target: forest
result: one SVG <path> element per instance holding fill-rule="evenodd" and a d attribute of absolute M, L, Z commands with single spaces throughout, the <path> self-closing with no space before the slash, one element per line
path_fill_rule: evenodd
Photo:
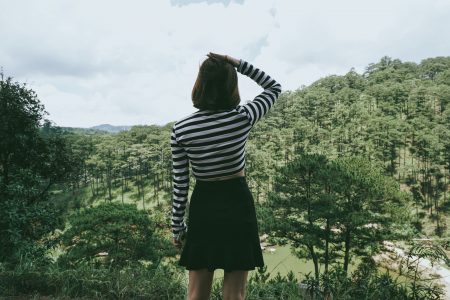
<path fill-rule="evenodd" d="M 422 268 L 424 261 L 439 265 L 450 273 L 450 194 L 450 57 L 432 57 L 416 63 L 384 56 L 378 62 L 369 64 L 361 75 L 351 68 L 345 75 L 330 75 L 281 94 L 271 111 L 252 129 L 246 148 L 246 177 L 255 200 L 260 234 L 266 234 L 271 245 L 289 245 L 292 257 L 310 262 L 313 270 L 298 277 L 293 270 L 284 276 L 271 274 L 264 268 L 255 269 L 248 283 L 247 299 L 445 299 L 450 296 L 450 282 L 439 278 Z M 37 94 L 27 86 L 2 73 L 0 84 L 0 297 L 50 296 L 67 299 L 184 299 L 187 287 L 184 269 L 176 265 L 179 254 L 172 244 L 170 228 L 172 183 L 170 141 L 171 128 L 175 120 L 163 126 L 141 125 L 117 132 L 61 127 L 51 121 Z M 214 283 L 213 299 L 220 299 L 220 284 Z M 392 258 L 393 249 L 405 253 Z M 196 184 L 191 175 L 190 192 Z"/>

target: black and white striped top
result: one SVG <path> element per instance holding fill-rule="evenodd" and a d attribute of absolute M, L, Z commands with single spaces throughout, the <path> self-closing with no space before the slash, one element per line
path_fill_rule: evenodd
<path fill-rule="evenodd" d="M 177 121 L 172 128 L 171 139 L 172 164 L 173 168 L 172 222 L 171 223 L 173 236 L 177 237 L 183 231 L 188 229 L 184 219 L 189 187 L 189 162 L 192 166 L 192 172 L 196 179 L 206 179 L 225 176 L 237 173 L 245 168 L 245 146 L 249 132 L 255 123 L 263 117 L 272 107 L 281 92 L 281 85 L 267 74 L 246 61 L 240 59 L 237 71 L 242 74 L 248 76 L 265 90 L 245 105 L 239 105 L 232 109 L 220 110 L 199 110 Z"/>

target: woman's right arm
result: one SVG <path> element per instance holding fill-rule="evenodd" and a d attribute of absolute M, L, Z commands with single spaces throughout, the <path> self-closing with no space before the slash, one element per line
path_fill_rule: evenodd
<path fill-rule="evenodd" d="M 232 65 L 236 66 L 238 72 L 249 77 L 253 80 L 260 86 L 264 88 L 264 91 L 258 95 L 251 101 L 243 105 L 238 106 L 239 111 L 246 114 L 252 126 L 258 121 L 271 109 L 281 92 L 281 84 L 267 74 L 263 71 L 244 60 L 240 59 L 238 65 L 236 59 L 233 60 L 236 62 Z"/>

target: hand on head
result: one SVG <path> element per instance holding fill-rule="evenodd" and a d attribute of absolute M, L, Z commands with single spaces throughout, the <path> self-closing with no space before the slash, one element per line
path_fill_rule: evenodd
<path fill-rule="evenodd" d="M 221 60 L 231 64 L 232 66 L 237 67 L 239 64 L 239 60 L 236 59 L 232 57 L 227 55 L 223 55 L 215 53 L 210 52 L 206 55 L 210 58 L 213 59 Z"/>

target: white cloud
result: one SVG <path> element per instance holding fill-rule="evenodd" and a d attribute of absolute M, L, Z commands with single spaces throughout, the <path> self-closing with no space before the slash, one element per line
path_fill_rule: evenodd
<path fill-rule="evenodd" d="M 190 94 L 199 66 L 209 51 L 226 54 L 245 59 L 264 70 L 282 83 L 284 89 L 294 89 L 330 74 L 343 74 L 353 67 L 360 71 L 371 62 L 376 62 L 384 55 L 418 62 L 423 58 L 450 54 L 450 3 L 444 0 L 364 1 L 357 0 L 341 1 L 278 1 L 274 0 L 216 1 L 170 1 L 64 1 L 52 0 L 30 1 L 0 1 L 0 63 L 5 73 L 20 81 L 27 81 L 35 89 L 50 115 L 50 119 L 63 126 L 90 126 L 102 123 L 120 124 L 164 124 L 197 110 L 191 105 Z M 241 97 L 244 101 L 253 98 L 261 89 L 247 77 L 239 76 Z"/>

